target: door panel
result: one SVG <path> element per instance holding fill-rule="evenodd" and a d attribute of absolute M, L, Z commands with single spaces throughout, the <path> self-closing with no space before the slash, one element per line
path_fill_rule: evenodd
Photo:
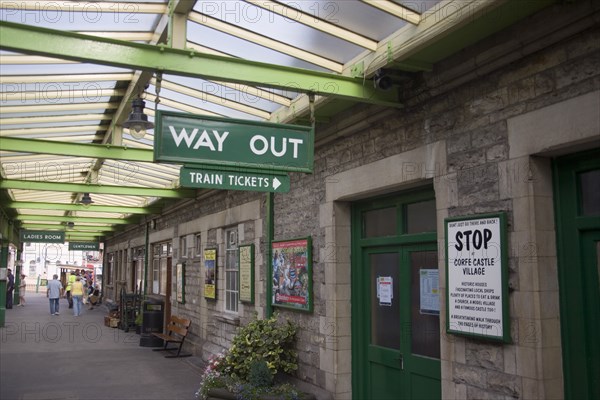
<path fill-rule="evenodd" d="M 365 201 L 353 206 L 352 285 L 352 321 L 353 399 L 425 399 L 432 400 L 441 398 L 438 269 L 435 226 L 436 215 L 433 191 L 419 191 L 404 195 Z"/>

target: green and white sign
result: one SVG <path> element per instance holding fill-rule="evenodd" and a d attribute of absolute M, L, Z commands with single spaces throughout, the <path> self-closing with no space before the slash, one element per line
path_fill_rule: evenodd
<path fill-rule="evenodd" d="M 268 192 L 274 192 L 285 193 L 289 191 L 290 187 L 290 178 L 285 175 L 275 175 L 269 174 L 232 171 L 223 171 L 207 169 L 199 169 L 186 167 L 182 167 L 180 171 L 180 183 L 182 187 L 223 189 Z"/>
<path fill-rule="evenodd" d="M 30 230 L 20 230 L 20 238 L 21 242 L 40 243 L 64 243 L 65 239 L 65 232 L 61 231 L 52 231 Z"/>
<path fill-rule="evenodd" d="M 249 168 L 274 171 L 283 171 L 312 172 L 314 152 L 314 133 L 311 127 L 212 117 L 162 111 L 157 111 L 154 150 L 154 161 L 184 164 L 216 165 L 222 168 Z"/>
<path fill-rule="evenodd" d="M 97 242 L 69 242 L 69 250 L 72 251 L 98 251 L 99 249 L 99 243 Z"/>

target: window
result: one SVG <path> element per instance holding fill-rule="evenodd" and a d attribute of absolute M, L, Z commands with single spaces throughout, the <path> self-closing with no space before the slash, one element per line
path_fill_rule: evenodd
<path fill-rule="evenodd" d="M 195 241 L 194 245 L 195 251 L 195 255 L 199 257 L 200 256 L 202 255 L 202 249 L 201 234 L 196 234 L 195 237 Z"/>
<path fill-rule="evenodd" d="M 225 307 L 226 311 L 236 312 L 238 311 L 239 289 L 239 279 L 238 256 L 238 240 L 237 229 L 229 229 L 225 231 Z"/>
<path fill-rule="evenodd" d="M 112 276 L 112 272 L 114 269 L 114 253 L 109 253 L 108 255 L 108 259 L 106 264 L 106 268 L 107 267 L 105 272 L 106 282 L 107 285 L 112 285 L 113 281 Z"/>
<path fill-rule="evenodd" d="M 161 243 L 153 245 L 152 273 L 152 279 L 151 294 L 166 295 L 167 289 L 167 263 L 172 251 L 170 243 Z"/>
<path fill-rule="evenodd" d="M 180 239 L 179 246 L 179 250 L 180 258 L 187 258 L 187 236 L 181 236 Z"/>

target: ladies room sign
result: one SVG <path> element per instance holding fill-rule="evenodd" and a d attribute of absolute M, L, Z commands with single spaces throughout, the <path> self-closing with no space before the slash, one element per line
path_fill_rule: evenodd
<path fill-rule="evenodd" d="M 508 306 L 508 279 L 506 251 L 506 218 L 504 213 L 453 218 L 445 219 L 446 247 L 447 308 L 447 332 L 509 342 L 510 338 Z"/>

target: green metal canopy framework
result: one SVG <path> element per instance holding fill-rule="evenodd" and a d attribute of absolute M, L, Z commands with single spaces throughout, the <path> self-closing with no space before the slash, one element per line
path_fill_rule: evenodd
<path fill-rule="evenodd" d="M 311 116 L 320 121 L 359 102 L 401 108 L 397 89 L 384 90 L 374 78 L 376 72 L 390 71 L 410 80 L 415 72 L 431 70 L 438 61 L 488 35 L 555 2 L 551 0 L 519 1 L 450 0 L 419 2 L 372 0 L 333 2 L 340 14 L 330 15 L 314 7 L 301 9 L 303 2 L 291 4 L 262 0 L 239 0 L 237 14 L 206 6 L 206 2 L 175 0 L 154 0 L 146 2 L 58 2 L 39 0 L 0 3 L 0 210 L 5 218 L 30 229 L 64 230 L 67 223 L 74 222 L 76 231 L 67 232 L 67 238 L 105 237 L 129 224 L 159 213 L 167 201 L 196 197 L 197 191 L 179 188 L 179 166 L 153 163 L 153 131 L 143 139 L 136 139 L 123 126 L 135 98 L 142 97 L 146 103 L 145 113 L 152 121 L 158 109 L 200 115 L 299 124 L 308 123 Z M 86 207 L 80 203 L 83 194 L 92 194 L 94 203 Z M 243 15 L 263 15 L 263 20 L 244 20 Z M 345 21 L 344 15 L 360 16 Z"/>

